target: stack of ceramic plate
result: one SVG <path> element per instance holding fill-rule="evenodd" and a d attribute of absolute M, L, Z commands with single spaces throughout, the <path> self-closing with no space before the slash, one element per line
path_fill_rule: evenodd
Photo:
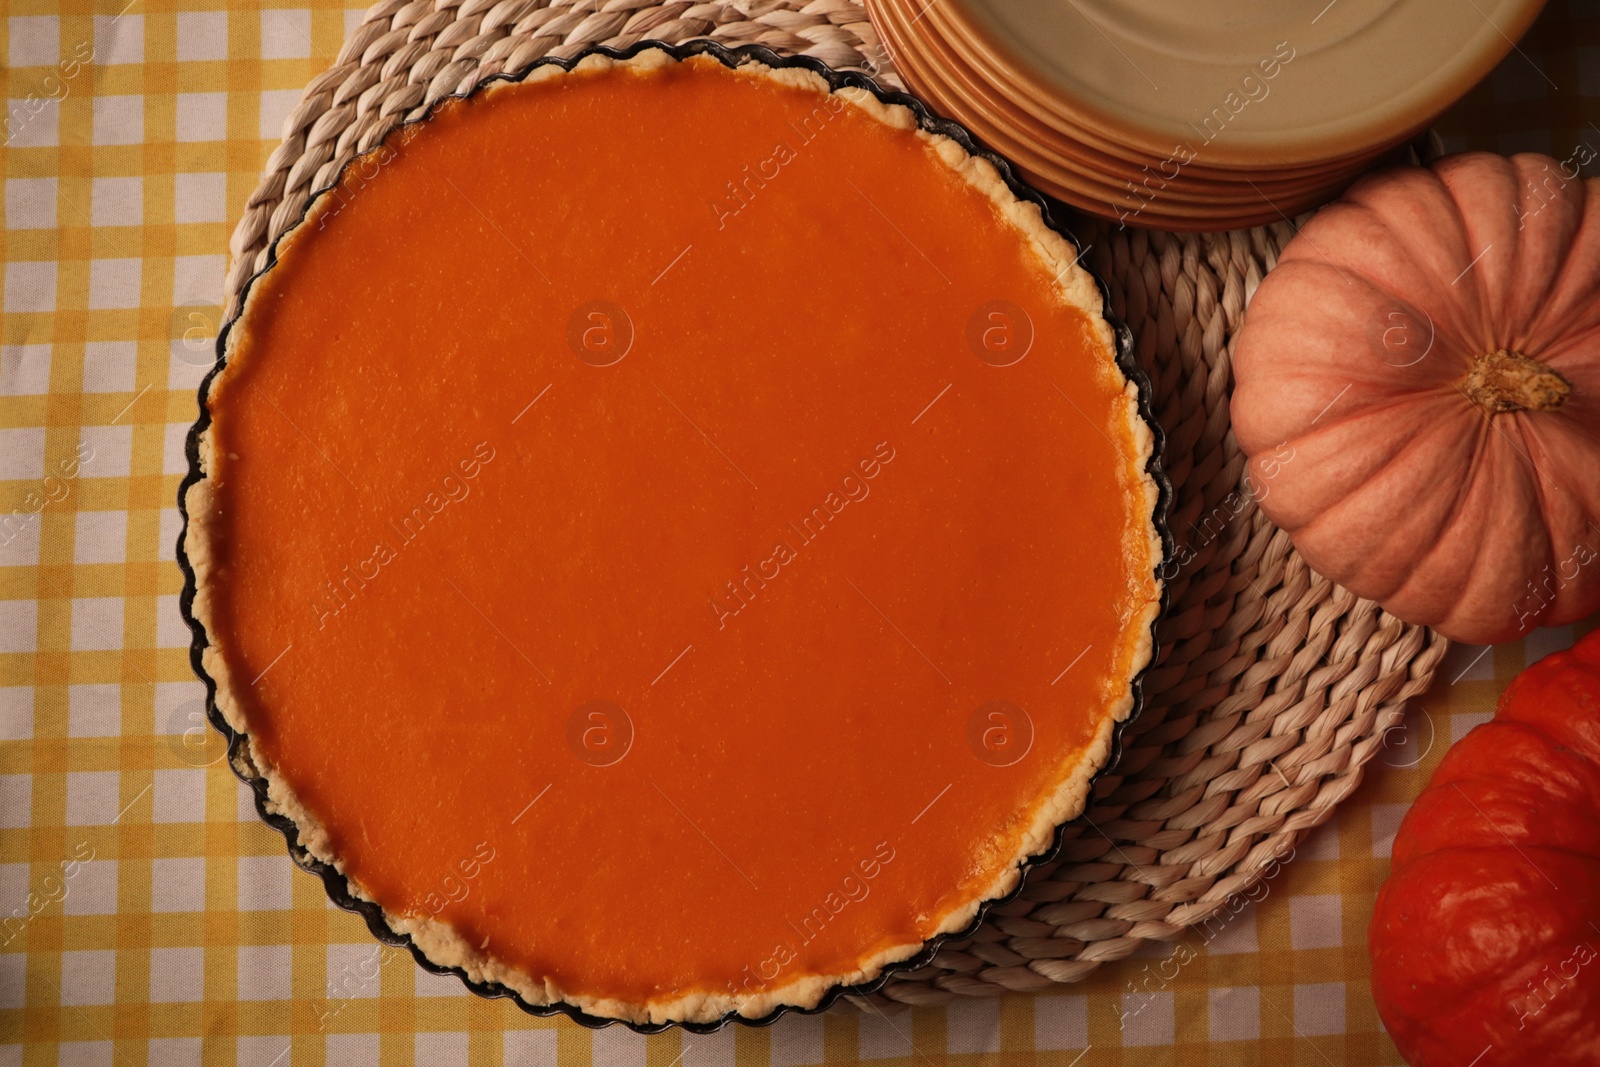
<path fill-rule="evenodd" d="M 1306 210 L 1333 198 L 1361 172 L 1415 135 L 1494 67 L 1536 15 L 1543 0 L 1165 0 L 865 0 L 873 22 L 909 87 L 1016 163 L 1035 185 L 1069 204 L 1124 223 L 1165 229 L 1214 230 L 1254 225 Z"/>

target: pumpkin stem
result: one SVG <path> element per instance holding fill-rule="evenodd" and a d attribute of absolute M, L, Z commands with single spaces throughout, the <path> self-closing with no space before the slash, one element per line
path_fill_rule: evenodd
<path fill-rule="evenodd" d="M 1560 406 L 1571 391 L 1571 385 L 1558 373 L 1541 362 L 1516 352 L 1503 349 L 1477 356 L 1470 371 L 1460 384 L 1462 391 L 1489 415 L 1526 410 L 1550 410 Z"/>

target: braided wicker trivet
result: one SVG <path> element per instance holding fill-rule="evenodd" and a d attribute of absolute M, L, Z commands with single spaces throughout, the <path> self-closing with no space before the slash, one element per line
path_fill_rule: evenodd
<path fill-rule="evenodd" d="M 1115 311 L 1133 328 L 1136 356 L 1150 377 L 1175 497 L 1171 525 L 1180 553 L 1169 569 L 1170 610 L 1161 625 L 1160 659 L 1146 682 L 1147 708 L 1125 733 L 1122 762 L 1098 782 L 1088 815 L 1067 828 L 1059 859 L 1035 869 L 1018 899 L 993 910 L 976 937 L 946 945 L 930 966 L 894 979 L 875 1000 L 919 1005 L 1074 981 L 1152 941 L 1170 941 L 1227 905 L 1351 793 L 1408 699 L 1425 691 L 1447 647 L 1443 638 L 1400 621 L 1313 573 L 1240 488 L 1245 464 L 1229 426 L 1230 341 L 1250 296 L 1293 232 L 1289 223 L 1217 235 L 1174 235 L 1079 222 L 1088 262 L 1110 287 Z M 268 247 L 354 154 L 374 147 L 392 126 L 493 73 L 516 71 L 543 55 L 567 57 L 591 45 L 709 37 L 728 45 L 758 44 L 871 74 L 890 89 L 902 87 L 862 8 L 851 0 L 665 0 L 382 0 L 368 11 L 331 68 L 308 85 L 233 236 L 224 316 L 232 316 L 245 281 L 265 264 Z"/>

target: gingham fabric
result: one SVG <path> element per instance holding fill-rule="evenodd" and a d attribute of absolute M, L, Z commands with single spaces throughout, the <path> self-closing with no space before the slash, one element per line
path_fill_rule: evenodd
<path fill-rule="evenodd" d="M 1590 0 L 1549 0 L 1545 11 L 1496 70 L 1435 125 L 1449 151 L 1477 149 L 1507 153 L 1542 152 L 1564 162 L 1571 160 L 1588 177 L 1600 176 L 1600 6 Z M 1463 4 L 1463 17 L 1479 17 Z"/>
<path fill-rule="evenodd" d="M 1546 631 L 1492 650 L 1459 647 L 1357 794 L 1223 924 L 1044 996 L 971 1001 L 883 1016 L 846 1010 L 704 1037 L 589 1031 L 474 997 L 375 943 L 358 919 L 330 907 L 317 880 L 296 870 L 223 762 L 189 667 L 173 554 L 183 442 L 215 334 L 228 235 L 302 86 L 328 63 L 360 13 L 332 4 L 229 8 L 219 0 L 118 0 L 99 9 L 84 1 L 8 0 L 0 22 L 6 100 L 0 354 L 0 1065 L 242 1065 L 246 1067 L 486 1064 L 787 1067 L 824 1062 L 1112 1064 L 1399 1064 L 1369 996 L 1365 928 L 1397 822 L 1448 744 L 1490 714 L 1497 693 L 1523 665 L 1574 639 L 1572 630 Z M 1553 11 L 1464 110 L 1440 125 L 1456 146 L 1539 147 L 1565 158 L 1583 140 L 1599 149 L 1600 15 L 1575 3 Z"/>

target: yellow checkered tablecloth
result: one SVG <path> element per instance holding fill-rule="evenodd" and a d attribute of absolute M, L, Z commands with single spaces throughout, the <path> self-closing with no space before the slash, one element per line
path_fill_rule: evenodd
<path fill-rule="evenodd" d="M 373 942 L 360 920 L 330 907 L 319 882 L 291 867 L 280 836 L 260 823 L 204 720 L 176 602 L 182 579 L 173 561 L 184 440 L 217 323 L 228 236 L 302 86 L 329 63 L 360 11 L 313 0 L 244 8 L 216 0 L 5 0 L 0 39 L 7 108 L 0 339 L 0 1066 L 45 1065 L 519 1064 L 778 1067 L 825 1062 L 1110 1064 L 1143 1063 L 1398 1064 L 1368 995 L 1365 926 L 1398 820 L 1449 742 L 1489 715 L 1497 692 L 1522 666 L 1574 638 L 1572 630 L 1546 631 L 1492 650 L 1460 647 L 1359 791 L 1211 941 L 1196 931 L 1176 947 L 1103 968 L 1089 981 L 1046 996 L 975 1000 L 883 1017 L 844 1011 L 704 1037 L 589 1031 L 474 997 Z M 1537 148 L 1568 159 L 1581 143 L 1600 150 L 1600 11 L 1574 0 L 1554 7 L 1497 73 L 1439 127 L 1451 147 Z"/>

